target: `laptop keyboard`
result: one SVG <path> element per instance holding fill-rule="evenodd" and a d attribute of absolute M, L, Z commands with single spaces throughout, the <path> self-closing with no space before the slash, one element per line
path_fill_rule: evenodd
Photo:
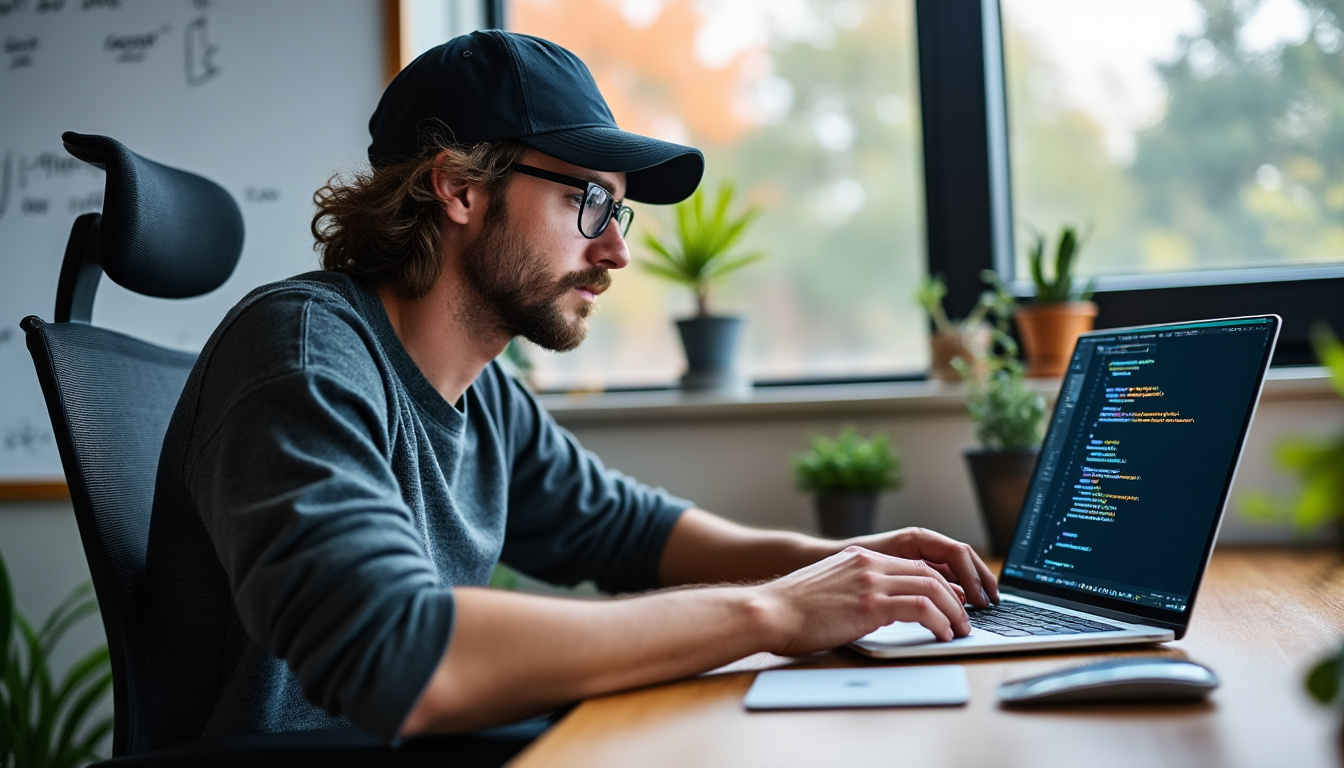
<path fill-rule="evenodd" d="M 1015 603 L 1003 603 L 989 608 L 966 607 L 972 627 L 1008 637 L 1019 637 L 1033 635 L 1060 635 L 1115 631 L 1123 628 L 1034 606 Z"/>

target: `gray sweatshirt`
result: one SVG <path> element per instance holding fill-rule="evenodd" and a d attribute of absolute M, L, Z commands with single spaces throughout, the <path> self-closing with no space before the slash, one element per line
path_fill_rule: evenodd
<path fill-rule="evenodd" d="M 376 293 L 348 275 L 318 272 L 259 288 L 234 307 L 206 344 L 180 398 L 161 455 L 147 554 L 144 672 L 153 706 L 147 747 L 208 736 L 354 725 L 387 740 L 394 737 L 450 643 L 454 617 L 453 586 L 486 584 L 497 561 L 554 584 L 572 584 L 589 578 L 611 593 L 652 588 L 667 536 L 689 503 L 610 470 L 559 427 L 527 391 L 491 363 L 455 406 L 437 394 L 397 339 Z"/>

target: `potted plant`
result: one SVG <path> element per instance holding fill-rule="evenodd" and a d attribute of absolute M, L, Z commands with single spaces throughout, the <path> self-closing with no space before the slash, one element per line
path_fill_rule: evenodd
<path fill-rule="evenodd" d="M 948 290 L 942 275 L 927 277 L 916 292 L 916 299 L 934 323 L 934 331 L 930 338 L 930 378 L 942 381 L 960 381 L 962 377 L 952 363 L 953 359 L 964 359 L 977 375 L 984 373 L 992 329 L 984 322 L 991 305 L 982 298 L 964 319 L 955 322 L 949 319 L 942 304 Z"/>
<path fill-rule="evenodd" d="M 1339 536 L 1340 547 L 1344 547 L 1344 433 L 1326 437 L 1295 437 L 1286 439 L 1275 446 L 1276 460 L 1280 467 L 1298 476 L 1300 488 L 1290 495 L 1275 495 L 1258 491 L 1246 492 L 1241 502 L 1243 511 L 1253 517 L 1265 519 L 1289 519 L 1300 531 L 1309 532 L 1326 525 L 1336 526 Z M 1344 396 L 1344 345 L 1323 322 L 1310 329 L 1312 346 L 1318 360 L 1329 372 L 1333 388 L 1337 394 Z"/>
<path fill-rule="evenodd" d="M 1007 553 L 1034 469 L 1044 426 L 1046 406 L 1043 396 L 1026 385 L 1024 367 L 1017 357 L 1017 345 L 1007 331 L 1007 317 L 1012 313 L 1013 299 L 993 273 L 984 275 L 997 289 L 982 300 L 989 303 L 996 320 L 984 371 L 977 375 L 964 360 L 957 360 L 953 363 L 967 379 L 967 408 L 978 444 L 963 451 L 989 537 L 991 553 L 1001 556 Z"/>
<path fill-rule="evenodd" d="M 708 201 L 702 187 L 687 200 L 674 207 L 675 227 L 671 238 L 665 239 L 647 232 L 643 240 L 652 256 L 640 265 L 653 275 L 690 288 L 695 294 L 696 313 L 693 317 L 676 321 L 689 365 L 680 385 L 687 390 L 718 390 L 743 388 L 747 382 L 735 366 L 736 351 L 744 322 L 742 317 L 712 314 L 709 303 L 710 291 L 730 274 L 765 257 L 761 252 L 735 253 L 734 248 L 747 228 L 761 212 L 757 207 L 750 207 L 740 213 L 734 212 L 735 189 L 732 183 L 724 181 L 719 187 L 712 201 Z"/>
<path fill-rule="evenodd" d="M 903 485 L 899 457 L 892 448 L 886 435 L 879 433 L 867 439 L 859 436 L 852 426 L 846 426 L 835 439 L 819 435 L 811 438 L 809 451 L 797 457 L 794 462 L 795 480 L 800 490 L 814 494 L 820 529 L 824 538 L 845 539 L 874 532 L 878 496 L 884 491 L 899 489 Z"/>
<path fill-rule="evenodd" d="M 1325 437 L 1296 437 L 1285 439 L 1275 447 L 1277 464 L 1298 477 L 1301 486 L 1296 492 L 1286 495 L 1276 495 L 1264 492 L 1247 492 L 1240 505 L 1247 515 L 1264 519 L 1289 519 L 1300 531 L 1309 532 L 1324 526 L 1334 526 L 1338 535 L 1338 545 L 1344 555 L 1344 432 Z M 1344 649 L 1328 655 L 1309 671 L 1305 683 L 1310 694 L 1322 704 L 1337 702 L 1344 687 Z M 1334 392 L 1344 398 L 1344 345 L 1325 323 L 1319 323 L 1311 329 L 1312 347 L 1320 364 L 1328 370 Z"/>
<path fill-rule="evenodd" d="M 36 768 L 70 768 L 99 758 L 94 750 L 113 728 L 110 717 L 88 724 L 87 720 L 111 688 L 112 680 L 107 646 L 100 646 L 75 663 L 60 681 L 54 680 L 49 660 L 51 651 L 71 625 L 98 611 L 96 601 L 90 596 L 91 584 L 75 588 L 36 631 L 15 608 L 5 561 L 0 556 L 0 766 L 32 766 Z"/>
<path fill-rule="evenodd" d="M 1047 276 L 1045 263 L 1046 238 L 1038 232 L 1027 251 L 1035 290 L 1034 302 L 1018 307 L 1015 318 L 1027 359 L 1026 375 L 1033 377 L 1063 376 L 1079 335 L 1092 329 L 1098 307 L 1090 299 L 1095 286 L 1095 280 L 1081 285 L 1074 279 L 1073 270 L 1083 239 L 1073 227 L 1066 225 L 1061 230 L 1053 261 L 1053 276 Z"/>

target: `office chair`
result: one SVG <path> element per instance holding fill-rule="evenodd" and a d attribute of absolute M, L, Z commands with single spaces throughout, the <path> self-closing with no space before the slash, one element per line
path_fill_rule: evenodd
<path fill-rule="evenodd" d="M 321 765 L 468 766 L 501 765 L 544 729 L 540 720 L 468 735 L 407 740 L 395 749 L 355 729 L 253 735 L 188 743 L 146 752 L 149 708 L 143 681 L 147 664 L 191 665 L 192 658 L 144 659 L 137 618 L 143 595 L 147 541 L 160 448 L 172 413 L 197 356 L 90 325 L 94 296 L 102 273 L 134 292 L 162 298 L 186 298 L 214 291 L 231 275 L 241 253 L 244 226 L 238 206 L 226 190 L 207 179 L 145 159 L 110 137 L 67 132 L 62 136 L 66 149 L 75 157 L 107 170 L 103 211 L 76 218 L 59 276 L 54 323 L 30 315 L 21 321 L 47 405 L 108 641 L 113 677 L 113 757 L 99 766 Z"/>

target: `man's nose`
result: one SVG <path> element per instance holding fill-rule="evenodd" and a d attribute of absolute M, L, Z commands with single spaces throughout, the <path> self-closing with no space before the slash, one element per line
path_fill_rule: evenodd
<path fill-rule="evenodd" d="M 590 242 L 588 257 L 590 263 L 603 266 L 609 269 L 622 269 L 630 263 L 631 257 L 624 238 L 621 234 L 619 224 L 613 219 L 600 236 Z"/>

